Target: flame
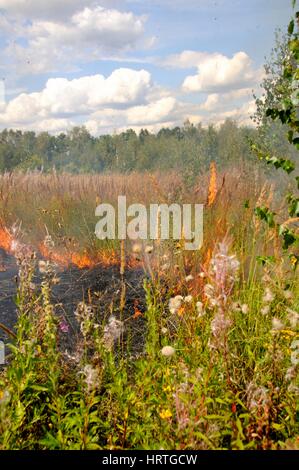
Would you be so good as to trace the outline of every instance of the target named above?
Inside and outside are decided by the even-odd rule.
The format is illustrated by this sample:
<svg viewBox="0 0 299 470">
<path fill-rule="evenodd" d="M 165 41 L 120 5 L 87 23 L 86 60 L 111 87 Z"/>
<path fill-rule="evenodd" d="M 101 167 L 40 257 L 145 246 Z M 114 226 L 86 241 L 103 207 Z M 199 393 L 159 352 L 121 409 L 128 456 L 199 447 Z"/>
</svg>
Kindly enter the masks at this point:
<svg viewBox="0 0 299 470">
<path fill-rule="evenodd" d="M 99 252 L 94 256 L 92 256 L 86 252 L 81 253 L 75 252 L 71 252 L 63 253 L 54 249 L 50 249 L 45 246 L 44 243 L 40 243 L 38 247 L 38 251 L 43 258 L 51 260 L 61 266 L 66 268 L 72 265 L 76 266 L 80 269 L 89 268 L 93 268 L 98 265 L 111 266 L 120 264 L 119 254 L 115 250 L 111 250 Z M 0 227 L 0 248 L 4 249 L 7 253 L 14 254 L 13 243 L 17 242 L 7 229 Z M 127 261 L 128 266 L 133 268 L 140 264 L 130 257 Z"/>
<path fill-rule="evenodd" d="M 212 162 L 210 166 L 210 178 L 208 196 L 208 206 L 210 206 L 214 203 L 217 196 L 217 174 L 216 163 L 214 162 Z"/>
<path fill-rule="evenodd" d="M 6 229 L 0 228 L 0 248 L 4 249 L 5 251 L 10 253 L 12 250 L 12 243 L 13 239 L 9 232 Z"/>
<path fill-rule="evenodd" d="M 44 258 L 49 259 L 64 267 L 69 267 L 70 265 L 74 265 L 81 269 L 88 268 L 92 268 L 99 264 L 109 265 L 113 265 L 118 263 L 117 257 L 114 252 L 98 254 L 96 257 L 92 257 L 87 253 L 79 253 L 71 252 L 63 254 L 53 250 L 49 250 L 44 244 L 40 244 L 39 249 L 40 253 Z"/>
</svg>

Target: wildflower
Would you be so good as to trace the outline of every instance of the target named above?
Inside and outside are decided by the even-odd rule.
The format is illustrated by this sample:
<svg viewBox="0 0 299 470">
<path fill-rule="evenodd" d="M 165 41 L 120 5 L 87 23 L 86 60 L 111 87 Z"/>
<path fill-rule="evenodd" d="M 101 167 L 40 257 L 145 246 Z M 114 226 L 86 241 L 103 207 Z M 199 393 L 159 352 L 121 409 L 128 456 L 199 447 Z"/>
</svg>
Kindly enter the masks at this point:
<svg viewBox="0 0 299 470">
<path fill-rule="evenodd" d="M 281 320 L 277 318 L 273 318 L 272 321 L 272 326 L 273 330 L 278 331 L 282 330 L 284 327 L 284 325 Z"/>
<path fill-rule="evenodd" d="M 43 243 L 46 248 L 50 250 L 54 248 L 55 244 L 53 239 L 52 239 L 51 235 L 47 234 L 44 240 Z"/>
<path fill-rule="evenodd" d="M 247 314 L 249 313 L 249 308 L 247 304 L 243 304 L 241 307 L 241 309 L 242 313 L 246 315 Z"/>
<path fill-rule="evenodd" d="M 174 355 L 175 353 L 175 349 L 173 347 L 169 346 L 164 346 L 161 351 L 161 354 L 166 357 L 170 357 Z"/>
<path fill-rule="evenodd" d="M 288 308 L 287 309 L 288 315 L 288 319 L 292 327 L 292 328 L 296 328 L 299 322 L 299 313 L 295 311 Z"/>
<path fill-rule="evenodd" d="M 296 366 L 291 366 L 291 367 L 287 369 L 285 376 L 285 380 L 287 381 L 291 381 L 296 378 L 297 372 L 297 370 Z"/>
<path fill-rule="evenodd" d="M 179 310 L 181 307 L 183 301 L 183 297 L 179 295 L 169 299 L 169 310 L 171 314 L 176 314 Z"/>
<path fill-rule="evenodd" d="M 84 377 L 84 381 L 87 387 L 87 392 L 89 393 L 93 390 L 97 388 L 99 384 L 99 375 L 97 369 L 96 369 L 90 365 L 85 365 L 83 369 L 80 373 L 85 376 Z"/>
<path fill-rule="evenodd" d="M 149 245 L 145 247 L 145 253 L 150 254 L 152 253 L 154 248 L 152 248 L 154 247 Z"/>
<path fill-rule="evenodd" d="M 108 321 L 108 323 L 105 327 L 104 329 L 103 342 L 105 348 L 107 349 L 111 349 L 116 341 L 120 338 L 124 331 L 124 325 L 122 321 L 118 320 L 113 316 L 111 316 Z"/>
<path fill-rule="evenodd" d="M 184 302 L 187 303 L 192 303 L 193 299 L 193 296 L 191 295 L 186 296 L 184 298 Z"/>
<path fill-rule="evenodd" d="M 0 390 L 0 406 L 2 405 L 6 405 L 9 401 L 11 396 L 9 391 L 7 390 Z"/>
<path fill-rule="evenodd" d="M 168 331 L 168 329 L 164 327 L 161 329 L 162 336 L 163 335 L 167 335 Z"/>
<path fill-rule="evenodd" d="M 258 386 L 252 382 L 247 386 L 247 405 L 249 409 L 249 410 L 253 411 L 257 408 L 266 406 L 269 402 L 268 391 L 265 387 L 261 386 Z"/>
<path fill-rule="evenodd" d="M 94 311 L 92 307 L 91 306 L 87 306 L 84 302 L 80 302 L 77 307 L 77 308 L 74 313 L 76 319 L 80 326 L 80 330 L 83 336 L 86 337 L 89 333 L 93 324 L 94 315 Z"/>
<path fill-rule="evenodd" d="M 162 271 L 167 271 L 170 267 L 169 263 L 166 263 L 162 265 L 161 268 Z"/>
<path fill-rule="evenodd" d="M 194 279 L 193 275 L 189 274 L 191 275 L 186 276 L 185 280 L 187 283 L 192 281 Z"/>
<path fill-rule="evenodd" d="M 66 321 L 65 322 L 64 320 L 60 322 L 59 325 L 60 330 L 64 333 L 68 333 L 69 331 L 69 326 Z"/>
<path fill-rule="evenodd" d="M 54 265 L 50 262 L 48 261 L 40 260 L 38 264 L 39 270 L 40 273 L 42 274 L 49 275 L 53 274 Z"/>
<path fill-rule="evenodd" d="M 294 395 L 299 395 L 299 387 L 295 386 L 297 385 L 291 384 L 290 384 L 288 388 L 288 392 L 291 393 L 296 394 Z"/>
<path fill-rule="evenodd" d="M 140 254 L 141 252 L 141 245 L 136 243 L 135 243 L 132 248 L 132 252 L 135 254 Z"/>
<path fill-rule="evenodd" d="M 297 366 L 299 363 L 299 350 L 298 350 L 291 352 L 291 361 L 292 365 Z"/>
<path fill-rule="evenodd" d="M 293 294 L 292 291 L 289 290 L 285 290 L 283 293 L 284 296 L 286 300 L 289 300 L 293 298 Z"/>
<path fill-rule="evenodd" d="M 196 304 L 196 306 L 197 312 L 199 317 L 203 316 L 205 314 L 204 310 L 203 306 L 204 308 L 204 304 L 200 301 L 199 300 Z"/>
<path fill-rule="evenodd" d="M 159 414 L 162 420 L 163 419 L 168 419 L 172 417 L 172 414 L 170 410 L 162 410 Z"/>
<path fill-rule="evenodd" d="M 269 305 L 267 305 L 263 307 L 262 306 L 261 313 L 264 317 L 265 316 L 269 314 L 270 310 L 270 309 Z"/>
<path fill-rule="evenodd" d="M 218 338 L 224 334 L 231 325 L 231 323 L 232 323 L 230 319 L 226 318 L 224 314 L 220 312 L 218 312 L 214 318 L 211 324 L 211 328 L 213 336 L 217 338 Z"/>
<path fill-rule="evenodd" d="M 265 293 L 262 299 L 263 303 L 268 304 L 266 303 L 271 303 L 273 301 L 275 297 L 271 290 L 267 287 L 265 290 Z"/>
<path fill-rule="evenodd" d="M 42 260 L 40 260 L 38 264 L 39 268 L 39 272 L 42 274 L 46 274 L 47 270 L 47 262 Z"/>
<path fill-rule="evenodd" d="M 299 340 L 294 340 L 291 344 L 291 349 L 299 349 Z"/>
<path fill-rule="evenodd" d="M 242 307 L 240 303 L 238 302 L 234 302 L 232 305 L 232 311 L 235 312 L 240 312 L 242 311 Z"/>
<path fill-rule="evenodd" d="M 77 308 L 74 313 L 77 320 L 80 324 L 83 320 L 90 319 L 94 314 L 93 308 L 90 306 L 88 306 L 84 303 L 86 302 L 80 302 L 77 306 Z"/>
</svg>

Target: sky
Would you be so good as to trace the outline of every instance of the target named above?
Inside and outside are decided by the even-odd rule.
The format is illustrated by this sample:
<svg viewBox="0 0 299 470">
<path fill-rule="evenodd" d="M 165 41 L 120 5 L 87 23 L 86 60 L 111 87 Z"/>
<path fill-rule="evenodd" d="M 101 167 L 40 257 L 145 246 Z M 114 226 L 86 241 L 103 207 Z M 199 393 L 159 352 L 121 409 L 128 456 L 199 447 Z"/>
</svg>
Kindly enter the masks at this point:
<svg viewBox="0 0 299 470">
<path fill-rule="evenodd" d="M 206 126 L 212 123 L 218 125 L 230 117 L 242 125 L 250 124 L 250 115 L 255 111 L 252 90 L 259 90 L 264 71 L 263 66 L 274 45 L 276 28 L 285 31 L 292 14 L 291 0 L 0 0 L 0 129 L 9 128 L 54 133 L 65 132 L 78 125 L 84 125 L 92 135 L 119 132 L 130 128 L 139 131 L 144 127 L 155 133 L 161 128 L 182 125 L 187 119 L 195 124 L 201 123 Z"/>
</svg>

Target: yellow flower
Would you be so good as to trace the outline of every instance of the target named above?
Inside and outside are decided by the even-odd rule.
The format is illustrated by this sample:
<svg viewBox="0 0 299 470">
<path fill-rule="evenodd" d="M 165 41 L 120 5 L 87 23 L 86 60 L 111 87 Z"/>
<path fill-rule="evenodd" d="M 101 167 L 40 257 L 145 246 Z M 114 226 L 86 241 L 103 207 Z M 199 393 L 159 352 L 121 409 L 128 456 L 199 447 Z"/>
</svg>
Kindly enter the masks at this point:
<svg viewBox="0 0 299 470">
<path fill-rule="evenodd" d="M 163 391 L 167 393 L 167 392 L 171 392 L 172 390 L 172 388 L 169 384 L 168 386 L 164 386 L 163 389 Z"/>
<path fill-rule="evenodd" d="M 172 417 L 172 414 L 170 410 L 162 410 L 159 414 L 162 420 L 163 419 L 168 419 Z"/>
<path fill-rule="evenodd" d="M 281 330 L 281 333 L 286 336 L 292 336 L 290 337 L 296 336 L 296 333 L 291 330 Z"/>
</svg>

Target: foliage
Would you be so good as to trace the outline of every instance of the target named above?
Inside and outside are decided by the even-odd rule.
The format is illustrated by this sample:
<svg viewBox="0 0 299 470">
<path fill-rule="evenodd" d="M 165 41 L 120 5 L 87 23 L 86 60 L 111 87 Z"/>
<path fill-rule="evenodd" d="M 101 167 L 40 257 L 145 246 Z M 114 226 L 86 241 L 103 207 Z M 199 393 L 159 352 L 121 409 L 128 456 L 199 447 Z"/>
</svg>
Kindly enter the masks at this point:
<svg viewBox="0 0 299 470">
<path fill-rule="evenodd" d="M 0 134 L 0 172 L 16 170 L 24 171 L 41 170 L 48 173 L 54 169 L 60 172 L 79 173 L 98 172 L 117 172 L 126 173 L 134 171 L 152 170 L 167 171 L 171 169 L 180 169 L 185 176 L 186 181 L 190 180 L 191 185 L 194 181 L 194 176 L 208 169 L 212 160 L 223 167 L 236 163 L 253 159 L 247 144 L 247 138 L 255 133 L 253 129 L 245 128 L 239 128 L 234 121 L 226 121 L 218 130 L 211 126 L 206 129 L 187 123 L 181 128 L 177 127 L 173 129 L 163 128 L 155 135 L 143 129 L 138 135 L 132 130 L 112 135 L 105 135 L 94 137 L 83 127 L 74 128 L 67 134 L 51 135 L 45 132 L 37 135 L 33 132 L 25 131 L 3 130 Z"/>
<path fill-rule="evenodd" d="M 298 116 L 299 94 L 299 77 L 298 73 L 299 55 L 299 37 L 298 30 L 299 12 L 296 12 L 289 25 L 287 35 L 275 50 L 276 56 L 271 65 L 266 66 L 267 77 L 263 83 L 265 92 L 262 99 L 257 99 L 257 113 L 255 118 L 263 132 L 267 124 L 268 117 L 273 121 L 279 121 L 286 129 L 288 142 L 299 151 L 299 123 Z M 298 255 L 296 251 L 299 241 L 298 231 L 299 201 L 298 193 L 299 187 L 299 178 L 295 171 L 296 165 L 294 161 L 284 157 L 279 157 L 267 149 L 267 143 L 264 138 L 263 146 L 253 143 L 252 148 L 259 158 L 277 169 L 281 169 L 289 175 L 296 174 L 286 198 L 290 220 L 282 222 L 276 220 L 273 213 L 267 208 L 259 208 L 255 211 L 261 219 L 266 220 L 270 227 L 275 227 L 277 231 L 283 240 L 283 246 L 286 251 L 292 246 L 290 258 L 294 267 L 298 264 Z M 294 158 L 298 158 L 297 151 Z"/>
</svg>

